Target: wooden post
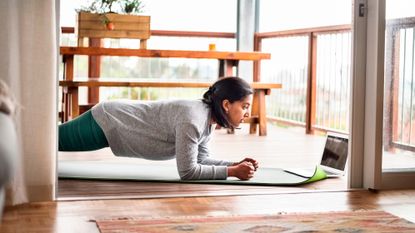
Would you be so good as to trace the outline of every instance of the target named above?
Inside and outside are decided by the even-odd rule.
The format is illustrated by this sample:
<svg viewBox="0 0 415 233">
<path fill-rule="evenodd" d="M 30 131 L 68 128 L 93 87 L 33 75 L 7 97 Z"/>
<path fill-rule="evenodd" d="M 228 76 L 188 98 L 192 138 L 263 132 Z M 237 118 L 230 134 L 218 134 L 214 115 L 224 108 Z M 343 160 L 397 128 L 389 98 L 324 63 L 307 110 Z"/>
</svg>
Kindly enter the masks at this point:
<svg viewBox="0 0 415 233">
<path fill-rule="evenodd" d="M 383 138 L 384 149 L 387 151 L 392 151 L 394 147 L 393 144 L 394 141 L 399 141 L 398 128 L 399 84 L 399 49 L 400 43 L 399 34 L 399 30 L 395 30 L 392 28 L 389 30 L 387 30 L 386 39 L 385 60 L 385 64 L 390 64 L 385 67 L 385 91 L 384 95 L 385 101 L 384 129 Z"/>
<path fill-rule="evenodd" d="M 309 33 L 309 63 L 308 72 L 307 91 L 306 114 L 306 125 L 305 129 L 307 134 L 312 134 L 314 130 L 313 131 L 313 126 L 315 122 L 316 112 L 316 79 L 317 57 L 317 36 L 313 33 Z"/>
<path fill-rule="evenodd" d="M 394 51 L 392 60 L 393 58 L 392 65 L 393 63 L 393 68 L 391 67 L 394 72 L 393 72 L 391 77 L 393 81 L 391 89 L 393 95 L 392 98 L 390 112 L 391 110 L 390 117 L 392 118 L 390 123 L 391 127 L 391 132 L 390 130 L 391 137 L 389 143 L 393 144 L 392 143 L 399 140 L 398 129 L 398 125 L 399 97 L 399 81 L 400 83 L 399 77 L 400 55 L 399 51 L 400 45 L 400 34 L 398 29 L 393 39 L 394 42 L 392 50 Z"/>
<path fill-rule="evenodd" d="M 255 94 L 257 103 L 261 103 L 263 104 L 258 104 L 258 113 L 259 135 L 262 136 L 266 136 L 267 134 L 267 130 L 266 123 L 267 125 L 266 118 L 266 108 L 265 95 L 265 91 L 261 90 L 257 90 Z"/>
<path fill-rule="evenodd" d="M 62 105 L 62 117 L 61 121 L 64 122 L 68 121 L 71 115 L 70 107 L 69 106 L 71 102 L 70 90 L 66 87 L 63 88 Z M 63 55 L 64 72 L 64 76 L 63 79 L 66 80 L 73 80 L 74 74 L 74 55 Z"/>
<path fill-rule="evenodd" d="M 88 78 L 99 78 L 100 76 L 101 60 L 101 56 L 89 56 L 88 59 Z M 89 87 L 88 90 L 88 103 L 91 104 L 95 104 L 99 102 L 99 87 Z M 89 38 L 89 47 L 102 47 L 102 39 L 98 38 Z"/>
<path fill-rule="evenodd" d="M 65 70 L 64 79 L 65 80 L 73 80 L 74 74 L 74 55 L 63 55 L 63 61 Z"/>
<path fill-rule="evenodd" d="M 70 113 L 69 102 L 70 102 L 68 94 L 68 87 L 62 87 L 62 98 L 61 102 L 62 106 L 60 117 L 61 117 L 61 122 L 63 123 L 67 121 L 68 121 L 69 111 Z"/>
<path fill-rule="evenodd" d="M 147 49 L 147 39 L 140 39 L 140 47 L 138 48 L 143 49 Z"/>
<path fill-rule="evenodd" d="M 253 82 L 260 82 L 260 62 L 259 60 L 257 61 L 253 61 Z M 262 40 L 258 38 L 259 37 L 255 35 L 254 38 L 254 51 L 260 52 L 262 47 Z"/>
<path fill-rule="evenodd" d="M 78 91 L 78 87 L 68 87 L 68 92 L 70 96 L 70 98 L 71 104 L 70 102 L 71 110 L 71 118 L 69 119 L 73 119 L 79 116 L 79 103 L 78 99 L 79 99 Z"/>
<path fill-rule="evenodd" d="M 259 106 L 259 101 L 257 100 L 261 97 L 258 93 L 254 93 L 253 100 L 253 104 L 251 108 L 251 116 L 256 115 L 258 116 L 261 110 Z M 260 62 L 258 61 L 253 61 L 253 82 L 260 82 Z M 254 38 L 254 51 L 261 51 L 262 40 L 260 39 L 255 35 Z M 251 122 L 250 125 L 250 132 L 251 134 L 255 134 L 257 129 L 257 125 L 260 124 L 261 120 L 260 118 L 258 122 Z M 264 116 L 265 122 L 262 124 L 266 124 L 266 112 L 264 112 Z M 260 127 L 259 132 L 261 135 L 261 125 Z M 265 96 L 263 99 L 265 106 Z M 265 136 L 266 134 L 266 128 L 265 130 Z"/>
<path fill-rule="evenodd" d="M 234 76 L 235 75 L 233 72 L 233 67 L 238 67 L 238 65 L 239 61 L 237 60 L 219 59 L 219 72 L 218 77 Z"/>
<path fill-rule="evenodd" d="M 260 106 L 258 99 L 259 101 L 259 93 L 255 91 L 254 90 L 253 103 L 252 101 L 251 112 L 251 116 L 252 118 L 256 118 L 259 117 L 260 110 Z M 257 130 L 257 128 L 258 122 L 251 122 L 250 124 L 250 128 L 249 133 L 252 134 L 256 134 Z"/>
</svg>

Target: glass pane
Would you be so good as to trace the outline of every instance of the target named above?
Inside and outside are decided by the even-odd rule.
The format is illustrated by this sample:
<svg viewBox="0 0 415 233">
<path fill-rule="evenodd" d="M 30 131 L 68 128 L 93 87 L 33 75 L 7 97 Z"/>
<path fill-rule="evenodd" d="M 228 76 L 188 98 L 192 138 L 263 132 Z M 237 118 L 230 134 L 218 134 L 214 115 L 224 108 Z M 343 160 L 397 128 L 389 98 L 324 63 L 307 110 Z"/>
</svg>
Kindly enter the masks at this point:
<svg viewBox="0 0 415 233">
<path fill-rule="evenodd" d="M 385 68 L 384 113 L 384 128 L 383 143 L 384 147 L 383 160 L 383 170 L 387 170 L 415 168 L 415 10 L 415 1 L 411 0 L 387 0 L 386 3 Z"/>
<path fill-rule="evenodd" d="M 236 28 L 237 0 L 228 0 L 224 1 L 220 0 L 208 0 L 204 1 L 184 0 L 167 1 L 165 0 L 144 0 L 144 5 L 143 14 L 151 16 L 151 30 L 169 30 L 192 31 L 230 32 L 236 32 Z M 60 3 L 61 7 L 60 14 L 60 26 L 75 27 L 76 15 L 75 9 L 78 9 L 82 6 L 88 6 L 91 1 L 81 0 L 61 0 Z"/>
<path fill-rule="evenodd" d="M 159 0 L 145 0 L 146 7 L 151 17 L 152 28 L 160 30 L 175 30 L 198 31 L 229 32 L 236 32 L 237 6 L 237 0 L 207 0 L 203 1 L 187 0 L 177 0 L 173 1 Z"/>
<path fill-rule="evenodd" d="M 306 124 L 308 78 L 312 73 L 314 86 L 310 89 L 315 91 L 315 99 L 308 107 L 312 113 L 310 123 L 312 130 L 327 131 L 334 131 L 339 133 L 348 134 L 349 130 L 349 117 L 351 46 L 351 18 L 352 6 L 351 0 L 294 0 L 290 1 L 272 0 L 261 0 L 259 17 L 260 31 L 258 38 L 263 34 L 268 33 L 261 40 L 261 50 L 271 53 L 271 59 L 261 61 L 261 81 L 283 83 L 283 88 L 277 91 L 273 91 L 267 98 L 267 116 L 271 117 L 278 121 L 302 126 Z"/>
<path fill-rule="evenodd" d="M 351 6 L 352 8 L 351 0 L 292 0 L 289 1 L 285 0 L 260 0 L 260 6 L 261 18 L 259 28 L 260 32 L 278 31 L 295 29 L 336 25 L 350 24 L 351 20 Z"/>
<path fill-rule="evenodd" d="M 262 39 L 262 50 L 271 53 L 271 60 L 265 62 L 261 62 L 261 79 L 268 82 L 282 83 L 285 87 L 273 93 L 267 98 L 267 114 L 271 116 L 289 120 L 298 123 L 305 124 L 306 104 L 307 79 L 308 55 L 308 43 L 309 37 L 300 35 L 302 36 L 279 37 L 266 39 Z"/>
</svg>

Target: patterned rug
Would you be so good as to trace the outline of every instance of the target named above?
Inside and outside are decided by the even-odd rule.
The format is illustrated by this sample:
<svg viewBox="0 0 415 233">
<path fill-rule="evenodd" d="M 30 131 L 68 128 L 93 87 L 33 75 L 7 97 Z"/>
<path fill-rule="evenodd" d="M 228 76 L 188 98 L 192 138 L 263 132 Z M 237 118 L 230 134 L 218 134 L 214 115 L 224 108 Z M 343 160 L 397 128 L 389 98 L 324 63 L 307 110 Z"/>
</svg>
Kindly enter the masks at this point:
<svg viewBox="0 0 415 233">
<path fill-rule="evenodd" d="M 225 216 L 205 217 L 201 216 L 160 218 L 134 219 L 125 218 L 106 220 L 96 220 L 97 225 L 101 233 L 114 233 L 118 232 L 129 233 L 145 232 L 147 233 L 188 232 L 209 233 L 213 232 L 230 233 L 237 232 L 256 233 L 289 232 L 304 233 L 325 232 L 348 233 L 357 233 L 374 232 L 378 233 L 407 232 L 415 232 L 415 224 L 406 220 L 382 211 L 370 210 L 372 211 L 361 210 L 359 211 L 331 212 L 321 213 L 305 213 L 266 215 L 234 216 Z"/>
</svg>

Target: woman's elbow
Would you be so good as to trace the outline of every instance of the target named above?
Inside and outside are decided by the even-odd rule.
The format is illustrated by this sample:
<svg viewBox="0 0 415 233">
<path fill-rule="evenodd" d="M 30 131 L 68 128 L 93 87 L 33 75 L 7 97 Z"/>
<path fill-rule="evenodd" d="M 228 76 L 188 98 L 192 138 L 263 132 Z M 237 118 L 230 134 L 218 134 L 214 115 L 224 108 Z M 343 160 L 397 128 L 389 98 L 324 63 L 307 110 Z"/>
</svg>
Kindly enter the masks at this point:
<svg viewBox="0 0 415 233">
<path fill-rule="evenodd" d="M 193 169 L 189 171 L 179 171 L 179 175 L 181 180 L 183 181 L 196 180 L 200 179 L 200 177 L 194 169 Z"/>
</svg>

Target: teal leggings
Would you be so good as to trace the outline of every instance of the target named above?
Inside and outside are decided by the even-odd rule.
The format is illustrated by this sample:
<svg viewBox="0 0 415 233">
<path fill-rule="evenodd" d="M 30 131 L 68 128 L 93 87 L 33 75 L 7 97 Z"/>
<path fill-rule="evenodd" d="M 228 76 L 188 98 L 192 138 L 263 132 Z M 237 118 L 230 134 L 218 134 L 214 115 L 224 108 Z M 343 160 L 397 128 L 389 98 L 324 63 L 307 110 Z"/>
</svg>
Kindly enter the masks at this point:
<svg viewBox="0 0 415 233">
<path fill-rule="evenodd" d="M 78 117 L 72 120 L 59 125 L 59 151 L 88 151 L 100 149 L 109 146 L 106 138 L 102 130 L 93 117 L 91 111 L 89 110 Z"/>
</svg>

